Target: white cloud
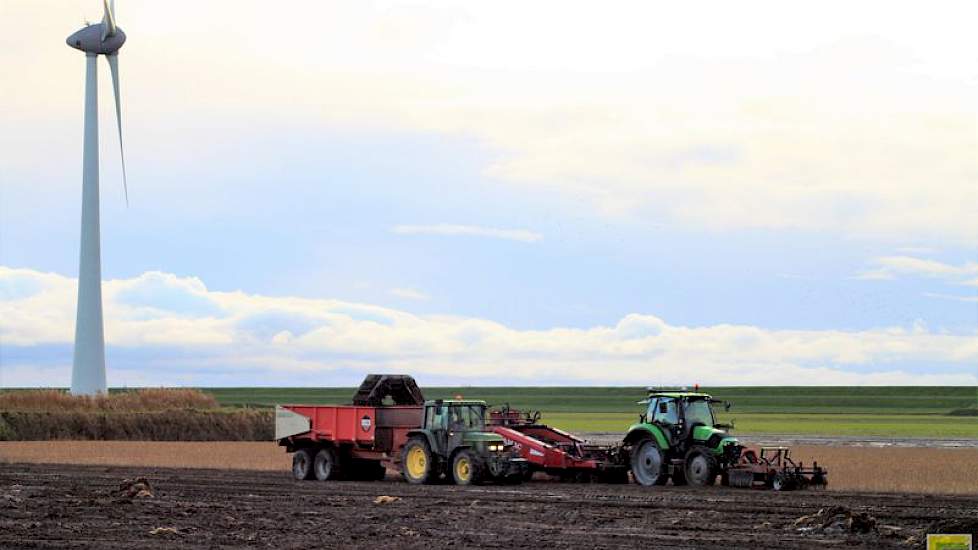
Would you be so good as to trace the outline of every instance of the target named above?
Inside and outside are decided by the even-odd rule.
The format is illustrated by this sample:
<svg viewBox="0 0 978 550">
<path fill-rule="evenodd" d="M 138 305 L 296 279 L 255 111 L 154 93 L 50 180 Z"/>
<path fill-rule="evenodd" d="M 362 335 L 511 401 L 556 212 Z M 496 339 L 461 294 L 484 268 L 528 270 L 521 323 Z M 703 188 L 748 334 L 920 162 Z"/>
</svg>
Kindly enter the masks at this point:
<svg viewBox="0 0 978 550">
<path fill-rule="evenodd" d="M 483 146 L 491 153 L 485 172 L 513 185 L 557 191 L 603 216 L 667 222 L 694 228 L 790 228 L 945 244 L 978 240 L 978 166 L 975 98 L 976 4 L 967 0 L 940 4 L 939 24 L 922 25 L 917 5 L 877 1 L 797 5 L 773 1 L 709 6 L 710 18 L 697 3 L 619 2 L 612 6 L 558 1 L 466 3 L 290 2 L 290 11 L 304 15 L 289 19 L 288 56 L 267 45 L 268 9 L 261 2 L 170 2 L 127 5 L 125 23 L 133 38 L 126 46 L 130 136 L 164 166 L 194 163 L 195 132 L 218 144 L 240 126 L 315 124 L 315 129 L 436 133 Z M 82 13 L 55 2 L 31 1 L 8 7 L 8 29 L 0 38 L 0 61 L 20 84 L 9 89 L 0 116 L 12 125 L 0 138 L 10 166 L 30 170 L 50 155 L 50 139 L 77 125 L 78 87 L 49 85 L 50 74 L 72 75 L 80 62 L 64 48 L 64 29 L 75 28 Z M 174 30 L 173 15 L 194 12 Z M 22 44 L 31 44 L 32 57 L 21 55 Z"/>
<path fill-rule="evenodd" d="M 394 288 L 389 291 L 392 295 L 405 299 L 421 301 L 427 300 L 431 297 L 425 293 L 415 289 L 407 288 Z"/>
<path fill-rule="evenodd" d="M 518 241 L 532 243 L 542 240 L 543 235 L 531 231 L 519 229 L 506 229 L 468 225 L 437 224 L 433 225 L 397 225 L 392 228 L 393 233 L 409 235 L 420 234 L 454 236 L 476 236 Z"/>
<path fill-rule="evenodd" d="M 978 295 L 967 296 L 948 294 L 927 292 L 922 295 L 928 297 L 949 300 L 962 302 L 969 303 L 978 303 Z"/>
<path fill-rule="evenodd" d="M 901 275 L 941 279 L 958 284 L 972 286 L 978 286 L 978 279 L 967 279 L 978 275 L 978 262 L 969 262 L 959 265 L 955 265 L 928 259 L 906 256 L 887 256 L 873 259 L 874 268 L 857 273 L 856 278 L 871 280 L 881 280 L 894 279 Z"/>
<path fill-rule="evenodd" d="M 973 366 L 978 359 L 978 333 L 933 332 L 921 324 L 854 331 L 830 330 L 781 330 L 742 325 L 678 326 L 651 315 L 629 314 L 612 326 L 518 330 L 489 320 L 451 316 L 420 316 L 389 308 L 331 300 L 211 291 L 197 278 L 153 272 L 129 279 L 105 282 L 106 336 L 109 346 L 137 356 L 127 373 L 133 381 L 142 376 L 150 383 L 198 380 L 204 373 L 230 384 L 248 373 L 263 372 L 264 379 L 312 381 L 316 375 L 336 371 L 400 371 L 464 382 L 475 379 L 517 384 L 542 383 L 640 384 L 649 382 L 723 384 L 975 384 Z M 27 351 L 37 346 L 72 342 L 76 280 L 54 274 L 0 267 L 0 338 L 5 346 Z M 29 378 L 30 363 L 4 364 L 5 376 L 23 382 Z M 913 365 L 927 364 L 926 372 L 914 372 Z M 53 379 L 37 380 L 36 384 L 57 384 Z"/>
</svg>

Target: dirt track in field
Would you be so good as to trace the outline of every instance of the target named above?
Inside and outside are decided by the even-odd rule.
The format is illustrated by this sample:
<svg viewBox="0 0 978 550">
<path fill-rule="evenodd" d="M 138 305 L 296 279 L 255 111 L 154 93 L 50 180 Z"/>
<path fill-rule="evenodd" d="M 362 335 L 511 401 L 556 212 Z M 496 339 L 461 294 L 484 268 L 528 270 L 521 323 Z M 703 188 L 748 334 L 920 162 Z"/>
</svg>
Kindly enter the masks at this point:
<svg viewBox="0 0 978 550">
<path fill-rule="evenodd" d="M 665 487 L 652 489 L 631 485 L 567 484 L 539 481 L 513 487 L 412 486 L 392 477 L 382 482 L 296 482 L 284 471 L 230 471 L 23 464 L 0 464 L 0 548 L 138 548 L 285 547 L 442 548 L 459 547 L 522 548 L 678 548 L 703 547 L 800 548 L 835 546 L 912 548 L 934 520 L 978 518 L 978 496 L 953 496 L 827 492 L 778 493 L 715 487 L 703 489 Z M 801 532 L 794 521 L 833 505 L 874 516 L 881 528 L 868 534 Z M 121 480 L 145 475 L 156 495 L 142 498 L 116 495 Z M 394 503 L 374 504 L 379 495 L 399 497 Z"/>
<path fill-rule="evenodd" d="M 978 496 L 978 449 L 963 448 L 941 449 L 908 448 L 837 447 L 821 445 L 793 447 L 793 457 L 806 463 L 816 460 L 829 469 L 829 491 L 868 491 L 969 494 Z M 123 441 L 38 441 L 34 442 L 0 442 L 0 462 L 51 463 L 150 467 L 199 468 L 288 471 L 291 465 L 291 458 L 282 448 L 271 442 L 145 442 Z"/>
</svg>

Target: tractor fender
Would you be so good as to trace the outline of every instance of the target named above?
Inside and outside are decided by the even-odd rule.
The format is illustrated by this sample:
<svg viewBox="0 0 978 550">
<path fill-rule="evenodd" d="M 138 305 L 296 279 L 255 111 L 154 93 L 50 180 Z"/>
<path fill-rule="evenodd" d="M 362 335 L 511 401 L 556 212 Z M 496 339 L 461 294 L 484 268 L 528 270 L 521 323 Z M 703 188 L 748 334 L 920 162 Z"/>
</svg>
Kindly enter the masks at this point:
<svg viewBox="0 0 978 550">
<path fill-rule="evenodd" d="M 640 441 L 646 439 L 653 439 L 663 451 L 669 449 L 668 441 L 659 426 L 642 423 L 631 425 L 623 441 L 626 446 L 631 446 Z"/>
</svg>

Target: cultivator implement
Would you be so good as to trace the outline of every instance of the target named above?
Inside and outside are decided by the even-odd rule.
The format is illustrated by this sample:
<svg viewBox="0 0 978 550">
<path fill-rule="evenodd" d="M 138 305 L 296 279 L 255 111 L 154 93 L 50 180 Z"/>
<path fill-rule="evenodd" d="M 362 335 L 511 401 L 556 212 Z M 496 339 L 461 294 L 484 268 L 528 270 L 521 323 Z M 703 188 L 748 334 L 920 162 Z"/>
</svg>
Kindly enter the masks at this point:
<svg viewBox="0 0 978 550">
<path fill-rule="evenodd" d="M 778 491 L 812 488 L 824 488 L 827 484 L 827 470 L 814 461 L 810 467 L 806 467 L 803 462 L 795 462 L 790 456 L 790 449 L 785 447 L 762 447 L 758 450 L 746 449 L 741 453 L 740 461 L 728 469 L 727 474 L 728 483 L 731 487 L 768 488 Z"/>
</svg>

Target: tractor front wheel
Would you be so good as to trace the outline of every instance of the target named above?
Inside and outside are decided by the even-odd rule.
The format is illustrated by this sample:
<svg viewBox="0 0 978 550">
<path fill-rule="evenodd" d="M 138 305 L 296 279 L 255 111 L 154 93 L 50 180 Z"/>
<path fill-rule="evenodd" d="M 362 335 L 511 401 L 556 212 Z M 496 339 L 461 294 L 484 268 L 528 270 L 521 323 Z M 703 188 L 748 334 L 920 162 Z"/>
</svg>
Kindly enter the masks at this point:
<svg viewBox="0 0 978 550">
<path fill-rule="evenodd" d="M 649 439 L 640 442 L 634 448 L 631 458 L 632 473 L 636 483 L 644 486 L 663 485 L 667 482 L 668 476 L 665 471 L 665 464 L 663 454 L 654 440 Z"/>
<path fill-rule="evenodd" d="M 295 480 L 310 480 L 314 478 L 313 463 L 312 453 L 307 449 L 299 449 L 294 453 L 293 458 L 292 472 Z"/>
<path fill-rule="evenodd" d="M 709 450 L 702 448 L 694 448 L 687 453 L 685 463 L 685 473 L 686 480 L 690 485 L 697 486 L 714 485 L 718 472 L 717 460 L 713 457 Z"/>
<path fill-rule="evenodd" d="M 402 452 L 402 472 L 405 479 L 411 484 L 427 484 L 434 483 L 438 476 L 437 466 L 432 452 L 425 438 L 421 437 L 412 437 L 405 445 Z"/>
<path fill-rule="evenodd" d="M 463 485 L 478 484 L 481 480 L 482 476 L 481 465 L 473 453 L 467 449 L 461 449 L 455 456 L 452 462 L 452 476 L 456 485 Z"/>
</svg>

